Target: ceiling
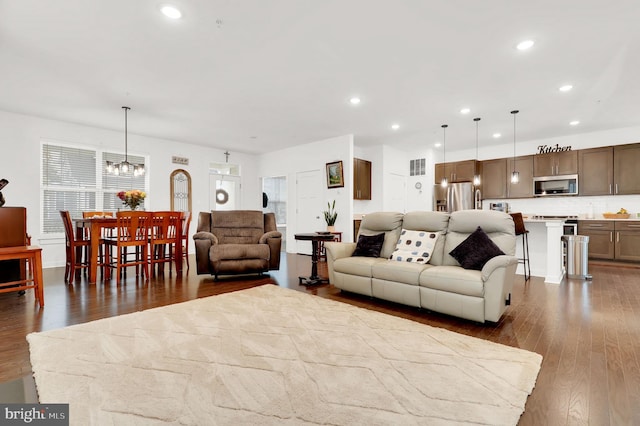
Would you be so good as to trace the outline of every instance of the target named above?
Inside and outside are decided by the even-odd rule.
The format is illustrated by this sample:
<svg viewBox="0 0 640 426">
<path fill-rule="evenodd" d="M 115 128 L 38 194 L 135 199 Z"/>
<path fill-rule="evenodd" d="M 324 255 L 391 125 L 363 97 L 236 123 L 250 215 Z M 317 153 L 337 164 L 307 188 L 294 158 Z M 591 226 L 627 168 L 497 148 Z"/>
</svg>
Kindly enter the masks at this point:
<svg viewBox="0 0 640 426">
<path fill-rule="evenodd" d="M 446 139 L 447 151 L 475 147 L 475 117 L 479 117 L 480 146 L 513 142 L 513 109 L 517 109 L 517 142 L 639 125 L 640 5 L 636 0 L 537 0 L 528 2 L 509 0 L 322 0 L 55 0 L 0 0 L 0 109 L 119 131 L 125 126 L 121 105 L 129 105 L 129 135 L 143 135 L 249 153 L 261 153 L 346 134 L 354 134 L 357 146 L 385 144 L 402 149 L 429 147 L 442 138 L 441 124 L 448 124 Z M 159 7 L 167 1 L 182 9 L 183 18 L 173 22 L 159 12 Z M 515 45 L 526 38 L 536 42 L 528 51 L 517 51 Z M 563 94 L 557 88 L 569 82 L 574 89 Z M 362 102 L 355 107 L 348 102 L 352 96 L 359 96 Z M 464 106 L 472 110 L 467 116 L 459 112 Z M 502 133 L 502 139 L 491 138 L 494 132 Z M 577 127 L 567 124 L 579 119 Z"/>
</svg>

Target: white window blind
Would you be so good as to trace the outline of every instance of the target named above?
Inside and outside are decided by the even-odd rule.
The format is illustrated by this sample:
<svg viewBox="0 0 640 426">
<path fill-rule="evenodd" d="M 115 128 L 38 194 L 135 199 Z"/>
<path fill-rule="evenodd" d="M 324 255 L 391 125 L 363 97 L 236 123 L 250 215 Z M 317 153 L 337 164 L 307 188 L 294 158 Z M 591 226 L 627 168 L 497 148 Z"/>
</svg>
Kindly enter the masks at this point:
<svg viewBox="0 0 640 426">
<path fill-rule="evenodd" d="M 121 190 L 137 189 L 146 190 L 146 180 L 144 176 L 134 177 L 131 173 L 119 176 L 107 175 L 104 165 L 106 160 L 117 162 L 124 160 L 124 155 L 83 148 L 72 147 L 48 143 L 43 143 L 42 148 L 42 187 L 41 191 L 42 211 L 42 230 L 43 234 L 63 233 L 64 230 L 59 211 L 68 210 L 73 218 L 82 217 L 82 211 L 116 211 L 123 206 L 116 194 Z M 146 158 L 128 155 L 128 160 L 133 163 L 144 164 Z"/>
</svg>

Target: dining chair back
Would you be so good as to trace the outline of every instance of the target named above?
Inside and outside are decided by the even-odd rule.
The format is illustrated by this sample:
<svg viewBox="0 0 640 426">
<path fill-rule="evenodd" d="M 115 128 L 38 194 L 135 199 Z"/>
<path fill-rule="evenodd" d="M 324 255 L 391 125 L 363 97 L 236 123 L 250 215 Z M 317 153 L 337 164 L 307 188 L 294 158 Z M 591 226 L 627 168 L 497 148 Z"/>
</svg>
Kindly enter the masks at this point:
<svg viewBox="0 0 640 426">
<path fill-rule="evenodd" d="M 152 275 L 155 275 L 155 269 L 157 264 L 159 272 L 164 270 L 164 264 L 169 262 L 170 274 L 172 269 L 172 262 L 183 261 L 175 258 L 176 250 L 176 245 L 181 243 L 181 236 L 177 233 L 179 221 L 181 220 L 181 213 L 174 211 L 151 212 L 151 221 L 149 241 L 150 245 L 149 256 L 149 260 Z"/>
<path fill-rule="evenodd" d="M 149 276 L 148 263 L 148 232 L 151 222 L 151 214 L 147 212 L 135 211 L 121 211 L 116 213 L 116 234 L 115 238 L 105 238 L 107 265 L 112 269 L 116 270 L 116 281 L 119 283 L 124 272 L 126 272 L 126 268 L 132 266 L 136 266 L 136 275 L 138 276 L 141 268 L 144 277 L 148 280 Z M 112 251 L 115 247 L 115 260 Z M 133 252 L 128 251 L 133 248 Z"/>
<path fill-rule="evenodd" d="M 76 272 L 80 269 L 89 267 L 88 266 L 90 241 L 84 234 L 77 235 L 74 229 L 72 220 L 69 211 L 64 210 L 60 212 L 65 231 L 66 249 L 65 276 L 65 282 L 71 282 L 76 275 Z"/>
<path fill-rule="evenodd" d="M 182 251 L 182 255 L 185 260 L 186 258 L 187 270 L 189 269 L 189 255 L 188 251 L 189 243 L 189 231 L 192 215 L 190 211 L 182 212 L 182 233 L 181 237 Z"/>
</svg>

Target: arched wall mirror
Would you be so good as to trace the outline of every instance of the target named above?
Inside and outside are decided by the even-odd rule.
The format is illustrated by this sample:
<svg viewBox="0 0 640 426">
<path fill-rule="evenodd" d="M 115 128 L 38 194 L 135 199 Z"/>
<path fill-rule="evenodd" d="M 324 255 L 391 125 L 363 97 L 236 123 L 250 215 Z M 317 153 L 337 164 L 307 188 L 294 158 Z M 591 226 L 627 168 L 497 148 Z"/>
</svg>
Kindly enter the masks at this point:
<svg viewBox="0 0 640 426">
<path fill-rule="evenodd" d="M 176 211 L 192 211 L 192 205 L 191 176 L 186 170 L 180 169 L 175 169 L 170 176 L 170 188 L 171 210 Z"/>
</svg>

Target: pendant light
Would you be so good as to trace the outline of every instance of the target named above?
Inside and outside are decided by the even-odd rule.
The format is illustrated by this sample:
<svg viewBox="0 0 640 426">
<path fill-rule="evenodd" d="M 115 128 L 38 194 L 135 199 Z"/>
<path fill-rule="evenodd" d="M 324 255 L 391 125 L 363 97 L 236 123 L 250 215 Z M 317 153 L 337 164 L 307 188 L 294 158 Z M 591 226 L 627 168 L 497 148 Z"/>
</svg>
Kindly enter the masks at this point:
<svg viewBox="0 0 640 426">
<path fill-rule="evenodd" d="M 446 129 L 448 126 L 447 124 L 443 124 L 441 127 L 443 128 L 443 158 L 444 170 L 445 172 L 443 177 L 441 181 L 441 186 L 445 189 L 448 185 L 448 181 L 446 177 Z"/>
<path fill-rule="evenodd" d="M 133 176 L 140 176 L 145 174 L 145 168 L 143 164 L 132 164 L 128 162 L 128 111 L 132 108 L 125 106 L 121 106 L 125 114 L 125 157 L 123 161 L 119 163 L 115 164 L 110 161 L 106 161 L 106 167 L 107 173 L 117 175 L 130 173 L 128 172 L 133 169 Z"/>
<path fill-rule="evenodd" d="M 479 121 L 482 119 L 478 117 L 473 119 L 476 124 L 476 157 L 475 155 L 476 163 L 478 160 L 478 129 Z M 477 173 L 477 164 L 476 167 L 476 172 L 474 175 L 473 182 L 474 186 L 479 186 L 481 182 L 481 179 L 480 174 Z"/>
<path fill-rule="evenodd" d="M 513 170 L 511 176 L 511 184 L 515 184 L 519 183 L 519 173 L 516 169 L 516 116 L 519 112 L 518 110 L 514 110 L 510 112 L 513 116 L 513 123 L 514 127 L 513 136 L 514 147 L 513 162 Z"/>
</svg>

